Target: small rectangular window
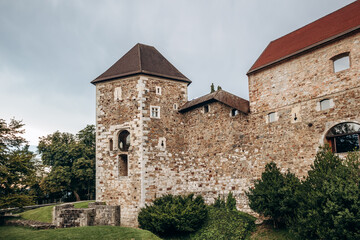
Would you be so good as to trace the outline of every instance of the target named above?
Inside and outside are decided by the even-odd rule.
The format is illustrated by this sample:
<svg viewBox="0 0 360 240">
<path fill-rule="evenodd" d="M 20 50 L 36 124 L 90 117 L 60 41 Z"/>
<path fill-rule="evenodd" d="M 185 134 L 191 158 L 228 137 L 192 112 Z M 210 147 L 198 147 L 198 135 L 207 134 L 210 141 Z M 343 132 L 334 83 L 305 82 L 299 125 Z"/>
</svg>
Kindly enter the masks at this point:
<svg viewBox="0 0 360 240">
<path fill-rule="evenodd" d="M 349 53 L 344 53 L 339 55 L 338 55 L 332 58 L 333 62 L 334 71 L 335 73 L 350 68 L 350 62 Z"/>
<path fill-rule="evenodd" d="M 231 112 L 231 116 L 235 116 L 239 114 L 237 113 L 239 113 L 237 109 L 232 109 Z"/>
<path fill-rule="evenodd" d="M 269 123 L 277 121 L 276 120 L 276 116 L 275 112 L 271 112 L 273 113 L 269 113 L 268 116 L 268 121 Z"/>
<path fill-rule="evenodd" d="M 161 95 L 161 87 L 157 86 L 156 87 L 156 93 L 157 95 Z"/>
<path fill-rule="evenodd" d="M 208 113 L 209 111 L 209 106 L 207 105 L 206 104 L 203 108 L 204 113 Z"/>
<path fill-rule="evenodd" d="M 151 106 L 150 109 L 151 109 L 150 116 L 153 118 L 160 118 L 160 107 L 156 106 Z"/>
<path fill-rule="evenodd" d="M 321 101 L 320 102 L 320 110 L 326 110 L 330 108 L 331 108 L 330 101 L 329 99 L 325 99 Z"/>
<path fill-rule="evenodd" d="M 178 109 L 178 104 L 175 103 L 173 106 L 173 109 L 176 110 Z"/>
<path fill-rule="evenodd" d="M 128 156 L 124 154 L 123 155 L 119 155 L 118 159 L 119 163 L 118 162 L 119 166 L 118 164 L 119 172 L 119 176 L 128 176 Z"/>
<path fill-rule="evenodd" d="M 122 100 L 122 91 L 121 87 L 116 87 L 114 90 L 114 98 L 115 102 L 117 100 Z"/>
</svg>

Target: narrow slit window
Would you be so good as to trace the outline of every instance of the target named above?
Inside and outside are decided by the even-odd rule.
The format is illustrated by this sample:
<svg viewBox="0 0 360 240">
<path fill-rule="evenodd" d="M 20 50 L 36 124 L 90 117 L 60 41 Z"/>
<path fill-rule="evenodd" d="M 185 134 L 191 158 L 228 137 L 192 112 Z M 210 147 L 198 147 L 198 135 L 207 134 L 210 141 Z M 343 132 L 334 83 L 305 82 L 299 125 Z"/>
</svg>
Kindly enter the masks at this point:
<svg viewBox="0 0 360 240">
<path fill-rule="evenodd" d="M 335 73 L 350 68 L 350 60 L 349 53 L 345 53 L 338 55 L 332 58 L 334 70 Z"/>
<path fill-rule="evenodd" d="M 156 93 L 157 95 L 161 95 L 161 87 L 157 86 L 156 89 Z"/>
<path fill-rule="evenodd" d="M 119 154 L 118 160 L 119 158 L 119 163 L 118 168 L 119 172 L 119 176 L 128 176 L 128 156 L 124 154 L 120 155 Z"/>
<path fill-rule="evenodd" d="M 206 104 L 203 108 L 204 113 L 208 113 L 209 111 L 209 106 L 207 105 Z"/>
<path fill-rule="evenodd" d="M 113 141 L 111 138 L 109 141 L 109 150 L 112 151 L 113 151 Z"/>
</svg>

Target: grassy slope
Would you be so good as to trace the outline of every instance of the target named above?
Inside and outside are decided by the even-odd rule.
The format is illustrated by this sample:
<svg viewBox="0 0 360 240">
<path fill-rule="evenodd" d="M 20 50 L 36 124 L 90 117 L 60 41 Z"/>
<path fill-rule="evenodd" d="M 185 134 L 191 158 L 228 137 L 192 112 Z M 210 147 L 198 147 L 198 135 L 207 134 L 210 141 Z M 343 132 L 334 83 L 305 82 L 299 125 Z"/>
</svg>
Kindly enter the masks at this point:
<svg viewBox="0 0 360 240">
<path fill-rule="evenodd" d="M 288 230 L 284 229 L 274 229 L 270 226 L 265 224 L 263 224 L 259 226 L 258 225 L 255 231 L 253 233 L 247 240 L 296 240 L 295 236 L 292 235 Z"/>
<path fill-rule="evenodd" d="M 159 240 L 160 238 L 148 231 L 133 228 L 106 226 L 79 227 L 73 228 L 69 228 L 46 230 L 33 230 L 28 228 L 18 227 L 11 227 L 5 226 L 0 228 L 0 233 L 1 239 L 17 239 L 21 240 L 34 239 L 40 240 L 45 239 L 50 239 L 54 240 L 59 239 L 63 240 L 70 239 L 84 239 L 88 240 L 97 239 L 105 239 L 109 240 L 113 239 L 126 240 L 132 239 L 139 240 L 143 239 L 150 240 Z"/>
<path fill-rule="evenodd" d="M 20 214 L 21 218 L 25 219 L 38 221 L 43 222 L 51 223 L 52 221 L 52 210 L 54 206 L 47 206 L 43 207 L 26 211 Z M 83 202 L 75 203 L 74 206 L 76 208 L 86 208 L 88 207 L 88 203 L 94 201 L 85 201 L 87 202 Z"/>
</svg>

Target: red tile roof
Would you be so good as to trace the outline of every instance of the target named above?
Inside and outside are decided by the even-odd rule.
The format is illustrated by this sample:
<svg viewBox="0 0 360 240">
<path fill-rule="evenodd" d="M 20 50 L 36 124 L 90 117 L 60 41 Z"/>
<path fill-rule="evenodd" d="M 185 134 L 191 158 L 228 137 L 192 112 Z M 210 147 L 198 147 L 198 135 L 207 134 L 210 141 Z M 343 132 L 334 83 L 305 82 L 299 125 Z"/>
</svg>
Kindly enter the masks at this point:
<svg viewBox="0 0 360 240">
<path fill-rule="evenodd" d="M 301 28 L 282 37 L 271 42 L 270 43 L 250 69 L 248 74 L 288 58 L 324 43 L 335 39 L 348 33 L 360 29 L 360 0 L 354 2 Z"/>
<path fill-rule="evenodd" d="M 248 101 L 230 93 L 223 90 L 219 90 L 217 91 L 189 101 L 182 106 L 178 111 L 183 113 L 208 103 L 216 101 L 221 102 L 246 114 L 249 113 L 249 101 Z"/>
<path fill-rule="evenodd" d="M 138 43 L 131 49 L 121 58 L 102 74 L 90 83 L 96 83 L 122 77 L 130 76 L 136 74 L 144 74 L 161 77 L 168 78 L 175 80 L 191 83 L 191 81 L 179 71 L 158 51 L 154 47 Z"/>
</svg>

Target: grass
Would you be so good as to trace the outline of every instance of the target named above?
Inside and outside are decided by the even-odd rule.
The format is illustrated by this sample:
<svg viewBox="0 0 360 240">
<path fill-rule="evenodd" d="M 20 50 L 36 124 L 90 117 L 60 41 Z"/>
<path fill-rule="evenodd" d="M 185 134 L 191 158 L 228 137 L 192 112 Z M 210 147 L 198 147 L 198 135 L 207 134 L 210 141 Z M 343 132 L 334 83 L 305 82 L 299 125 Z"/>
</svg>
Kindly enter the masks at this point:
<svg viewBox="0 0 360 240">
<path fill-rule="evenodd" d="M 252 234 L 247 240 L 297 240 L 297 238 L 286 229 L 274 229 L 271 225 L 267 223 L 263 223 L 262 225 L 257 226 L 256 230 Z"/>
<path fill-rule="evenodd" d="M 132 239 L 137 240 L 161 240 L 157 236 L 148 231 L 139 229 L 123 227 L 109 226 L 96 226 L 86 227 L 64 228 L 60 229 L 40 230 L 33 230 L 29 228 L 19 227 L 14 227 L 4 226 L 0 228 L 0 239 L 6 239 L 21 240 L 34 239 L 41 240 L 50 239 L 54 240 L 59 239 L 63 240 L 70 239 L 84 239 L 88 240 L 97 239 L 105 239 L 110 240 L 114 239 L 121 240 L 128 240 Z"/>
<path fill-rule="evenodd" d="M 52 210 L 55 205 L 51 205 L 53 206 L 47 206 L 39 208 L 26 211 L 22 213 L 20 213 L 20 217 L 24 219 L 31 220 L 33 220 L 41 222 L 51 223 L 52 221 Z M 89 203 L 94 201 L 85 201 L 87 202 L 83 202 L 75 203 L 74 206 L 76 208 L 87 208 Z"/>
</svg>

